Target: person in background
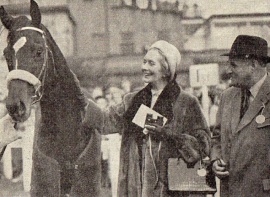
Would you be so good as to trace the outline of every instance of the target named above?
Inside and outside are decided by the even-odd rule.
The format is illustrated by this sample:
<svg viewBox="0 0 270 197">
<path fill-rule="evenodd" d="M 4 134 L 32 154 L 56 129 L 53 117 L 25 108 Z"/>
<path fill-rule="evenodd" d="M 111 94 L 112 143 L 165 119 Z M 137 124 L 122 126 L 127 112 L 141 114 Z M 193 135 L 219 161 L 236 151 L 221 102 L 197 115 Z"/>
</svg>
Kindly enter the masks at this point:
<svg viewBox="0 0 270 197">
<path fill-rule="evenodd" d="M 121 103 L 110 107 L 107 111 L 103 111 L 93 102 L 89 103 L 84 122 L 85 128 L 96 128 L 102 133 L 111 131 L 110 126 L 118 127 L 117 131 L 122 133 L 122 138 L 120 154 L 120 165 L 118 185 L 118 196 L 121 197 L 152 197 L 189 196 L 185 193 L 169 191 L 167 174 L 169 158 L 182 158 L 187 164 L 194 164 L 203 158 L 209 155 L 210 145 L 210 133 L 200 107 L 197 99 L 193 96 L 183 91 L 180 86 L 176 83 L 176 69 L 180 64 L 181 56 L 177 48 L 168 42 L 160 40 L 156 42 L 150 47 L 143 60 L 142 67 L 142 80 L 149 85 L 140 90 L 126 95 Z M 142 104 L 151 108 L 168 119 L 165 125 L 146 125 L 143 129 L 132 122 L 135 115 Z"/>
<path fill-rule="evenodd" d="M 212 168 L 217 177 L 221 179 L 221 197 L 270 197 L 270 101 L 270 78 L 267 72 L 266 64 L 270 62 L 270 57 L 267 56 L 268 46 L 267 41 L 260 37 L 245 35 L 239 35 L 235 40 L 231 48 L 230 53 L 225 55 L 229 57 L 231 80 L 231 87 L 225 90 L 221 98 L 217 118 L 217 125 L 214 131 L 213 144 L 211 154 L 212 164 Z"/>
<path fill-rule="evenodd" d="M 101 166 L 101 183 L 102 187 L 109 188 L 110 188 L 111 182 L 110 184 L 109 171 L 109 152 L 108 141 L 109 139 L 104 135 L 102 135 L 101 138 L 101 151 L 102 155 Z M 108 107 L 108 103 L 107 99 L 103 96 L 99 96 L 95 97 L 95 99 L 96 104 L 102 109 L 106 109 Z"/>
<path fill-rule="evenodd" d="M 107 99 L 103 96 L 97 96 L 96 98 L 95 96 L 95 101 L 98 106 L 103 109 L 106 109 L 108 107 L 108 103 Z"/>
<path fill-rule="evenodd" d="M 208 125 L 209 127 L 209 112 L 211 104 L 211 99 L 209 95 L 208 87 L 206 86 L 202 86 L 198 87 L 193 87 L 193 94 L 198 100 L 201 108 L 205 118 Z"/>
<path fill-rule="evenodd" d="M 109 100 L 109 105 L 116 105 L 122 102 L 122 99 L 124 94 L 124 90 L 120 88 L 113 86 L 109 88 L 109 92 L 110 96 L 108 100 Z"/>
<path fill-rule="evenodd" d="M 226 85 L 224 84 L 218 84 L 215 88 L 214 94 L 213 97 L 213 103 L 210 107 L 209 114 L 209 123 L 210 129 L 212 132 L 216 124 L 216 116 L 218 109 L 221 97 L 222 92 L 226 89 Z"/>
<path fill-rule="evenodd" d="M 123 77 L 122 81 L 121 82 L 121 87 L 125 95 L 126 94 L 131 92 L 131 83 L 128 79 L 127 77 Z"/>
<path fill-rule="evenodd" d="M 6 94 L 2 91 L 0 91 L 0 118 L 4 117 L 8 112 L 7 113 L 6 105 L 6 101 L 5 103 L 6 98 Z"/>
<path fill-rule="evenodd" d="M 200 87 L 194 87 L 193 90 L 193 94 L 198 100 L 200 105 L 202 105 L 202 96 L 203 98 L 202 92 L 202 88 Z"/>
<path fill-rule="evenodd" d="M 113 126 L 111 126 L 110 134 L 106 135 L 108 139 L 109 157 L 109 165 L 110 173 L 111 187 L 112 197 L 116 197 L 117 195 L 118 178 L 119 172 L 120 157 L 121 137 L 121 131 L 116 130 L 116 131 L 113 130 L 118 129 Z M 109 102 L 109 106 L 117 105 L 118 104 L 122 103 L 123 99 L 123 90 L 125 89 L 121 89 L 117 87 L 111 86 L 113 87 L 110 87 L 107 93 L 108 100 Z M 127 91 L 129 90 L 128 87 L 124 90 Z"/>
</svg>

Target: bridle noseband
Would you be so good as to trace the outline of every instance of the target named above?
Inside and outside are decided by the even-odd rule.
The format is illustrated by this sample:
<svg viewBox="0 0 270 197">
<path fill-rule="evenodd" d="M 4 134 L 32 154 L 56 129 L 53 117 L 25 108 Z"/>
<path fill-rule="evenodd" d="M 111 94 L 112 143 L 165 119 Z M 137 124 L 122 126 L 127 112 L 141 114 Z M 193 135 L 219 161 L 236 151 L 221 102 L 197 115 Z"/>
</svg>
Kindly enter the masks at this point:
<svg viewBox="0 0 270 197">
<path fill-rule="evenodd" d="M 8 73 L 7 78 L 7 85 L 9 84 L 11 80 L 17 79 L 25 81 L 29 83 L 34 86 L 35 90 L 35 95 L 31 98 L 33 98 L 32 104 L 34 104 L 40 101 L 43 95 L 44 91 L 44 87 L 45 79 L 48 73 L 48 52 L 52 53 L 47 44 L 46 38 L 45 35 L 46 35 L 44 31 L 38 28 L 27 26 L 28 27 L 23 27 L 16 30 L 18 32 L 26 30 L 30 30 L 38 32 L 41 34 L 45 44 L 45 49 L 44 60 L 42 68 L 38 76 L 39 77 L 37 77 L 28 71 L 19 69 L 17 68 L 17 64 L 16 51 L 15 53 L 15 57 L 16 63 L 15 68 Z"/>
</svg>

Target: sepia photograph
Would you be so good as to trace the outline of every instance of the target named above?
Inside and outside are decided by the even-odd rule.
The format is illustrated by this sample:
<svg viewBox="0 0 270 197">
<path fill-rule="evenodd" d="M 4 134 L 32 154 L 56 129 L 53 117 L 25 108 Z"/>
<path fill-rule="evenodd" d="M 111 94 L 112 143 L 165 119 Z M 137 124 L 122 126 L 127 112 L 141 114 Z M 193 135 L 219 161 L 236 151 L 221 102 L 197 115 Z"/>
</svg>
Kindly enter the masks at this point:
<svg viewBox="0 0 270 197">
<path fill-rule="evenodd" d="M 270 197 L 270 0 L 56 0 L 0 0 L 0 183 L 0 197 Z"/>
</svg>

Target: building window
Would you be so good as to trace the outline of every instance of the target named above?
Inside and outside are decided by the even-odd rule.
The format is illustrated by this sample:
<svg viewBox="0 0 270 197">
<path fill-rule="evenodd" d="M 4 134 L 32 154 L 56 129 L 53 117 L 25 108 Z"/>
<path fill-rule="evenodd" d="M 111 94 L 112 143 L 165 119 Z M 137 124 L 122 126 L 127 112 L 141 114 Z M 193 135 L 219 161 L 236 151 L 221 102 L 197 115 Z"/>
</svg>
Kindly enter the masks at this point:
<svg viewBox="0 0 270 197">
<path fill-rule="evenodd" d="M 93 42 L 92 42 L 94 50 L 95 48 L 95 53 L 99 53 L 98 54 L 102 53 L 102 54 L 106 52 L 106 35 L 103 33 L 93 33 L 92 36 Z"/>
<path fill-rule="evenodd" d="M 133 32 L 125 32 L 121 33 L 121 43 L 120 45 L 122 54 L 126 54 L 125 55 L 129 54 L 133 54 L 134 52 L 134 47 L 133 36 L 134 38 Z"/>
<path fill-rule="evenodd" d="M 158 40 L 164 40 L 169 42 L 170 40 L 170 32 L 167 30 L 162 30 L 158 32 Z"/>
<path fill-rule="evenodd" d="M 223 27 L 236 26 L 240 27 L 245 26 L 248 24 L 245 22 L 236 22 L 228 23 L 224 22 L 226 23 L 222 22 L 216 22 L 215 24 L 214 22 L 215 27 Z"/>
</svg>

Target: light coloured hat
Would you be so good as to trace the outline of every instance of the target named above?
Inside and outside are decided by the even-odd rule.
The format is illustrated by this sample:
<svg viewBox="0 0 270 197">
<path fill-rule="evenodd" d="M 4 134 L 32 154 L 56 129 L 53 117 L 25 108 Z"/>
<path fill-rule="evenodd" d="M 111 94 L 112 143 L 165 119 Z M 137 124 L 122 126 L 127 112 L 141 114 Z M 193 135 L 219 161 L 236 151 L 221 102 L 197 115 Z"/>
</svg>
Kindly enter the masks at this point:
<svg viewBox="0 0 270 197">
<path fill-rule="evenodd" d="M 166 58 L 166 59 L 168 63 L 168 68 L 165 69 L 168 69 L 170 71 L 171 77 L 170 75 L 170 80 L 173 80 L 174 77 L 176 72 L 176 69 L 179 65 L 180 67 L 181 55 L 179 51 L 175 46 L 171 44 L 166 41 L 162 40 L 159 40 L 149 47 L 148 51 L 152 49 L 157 49 L 161 51 Z"/>
</svg>

